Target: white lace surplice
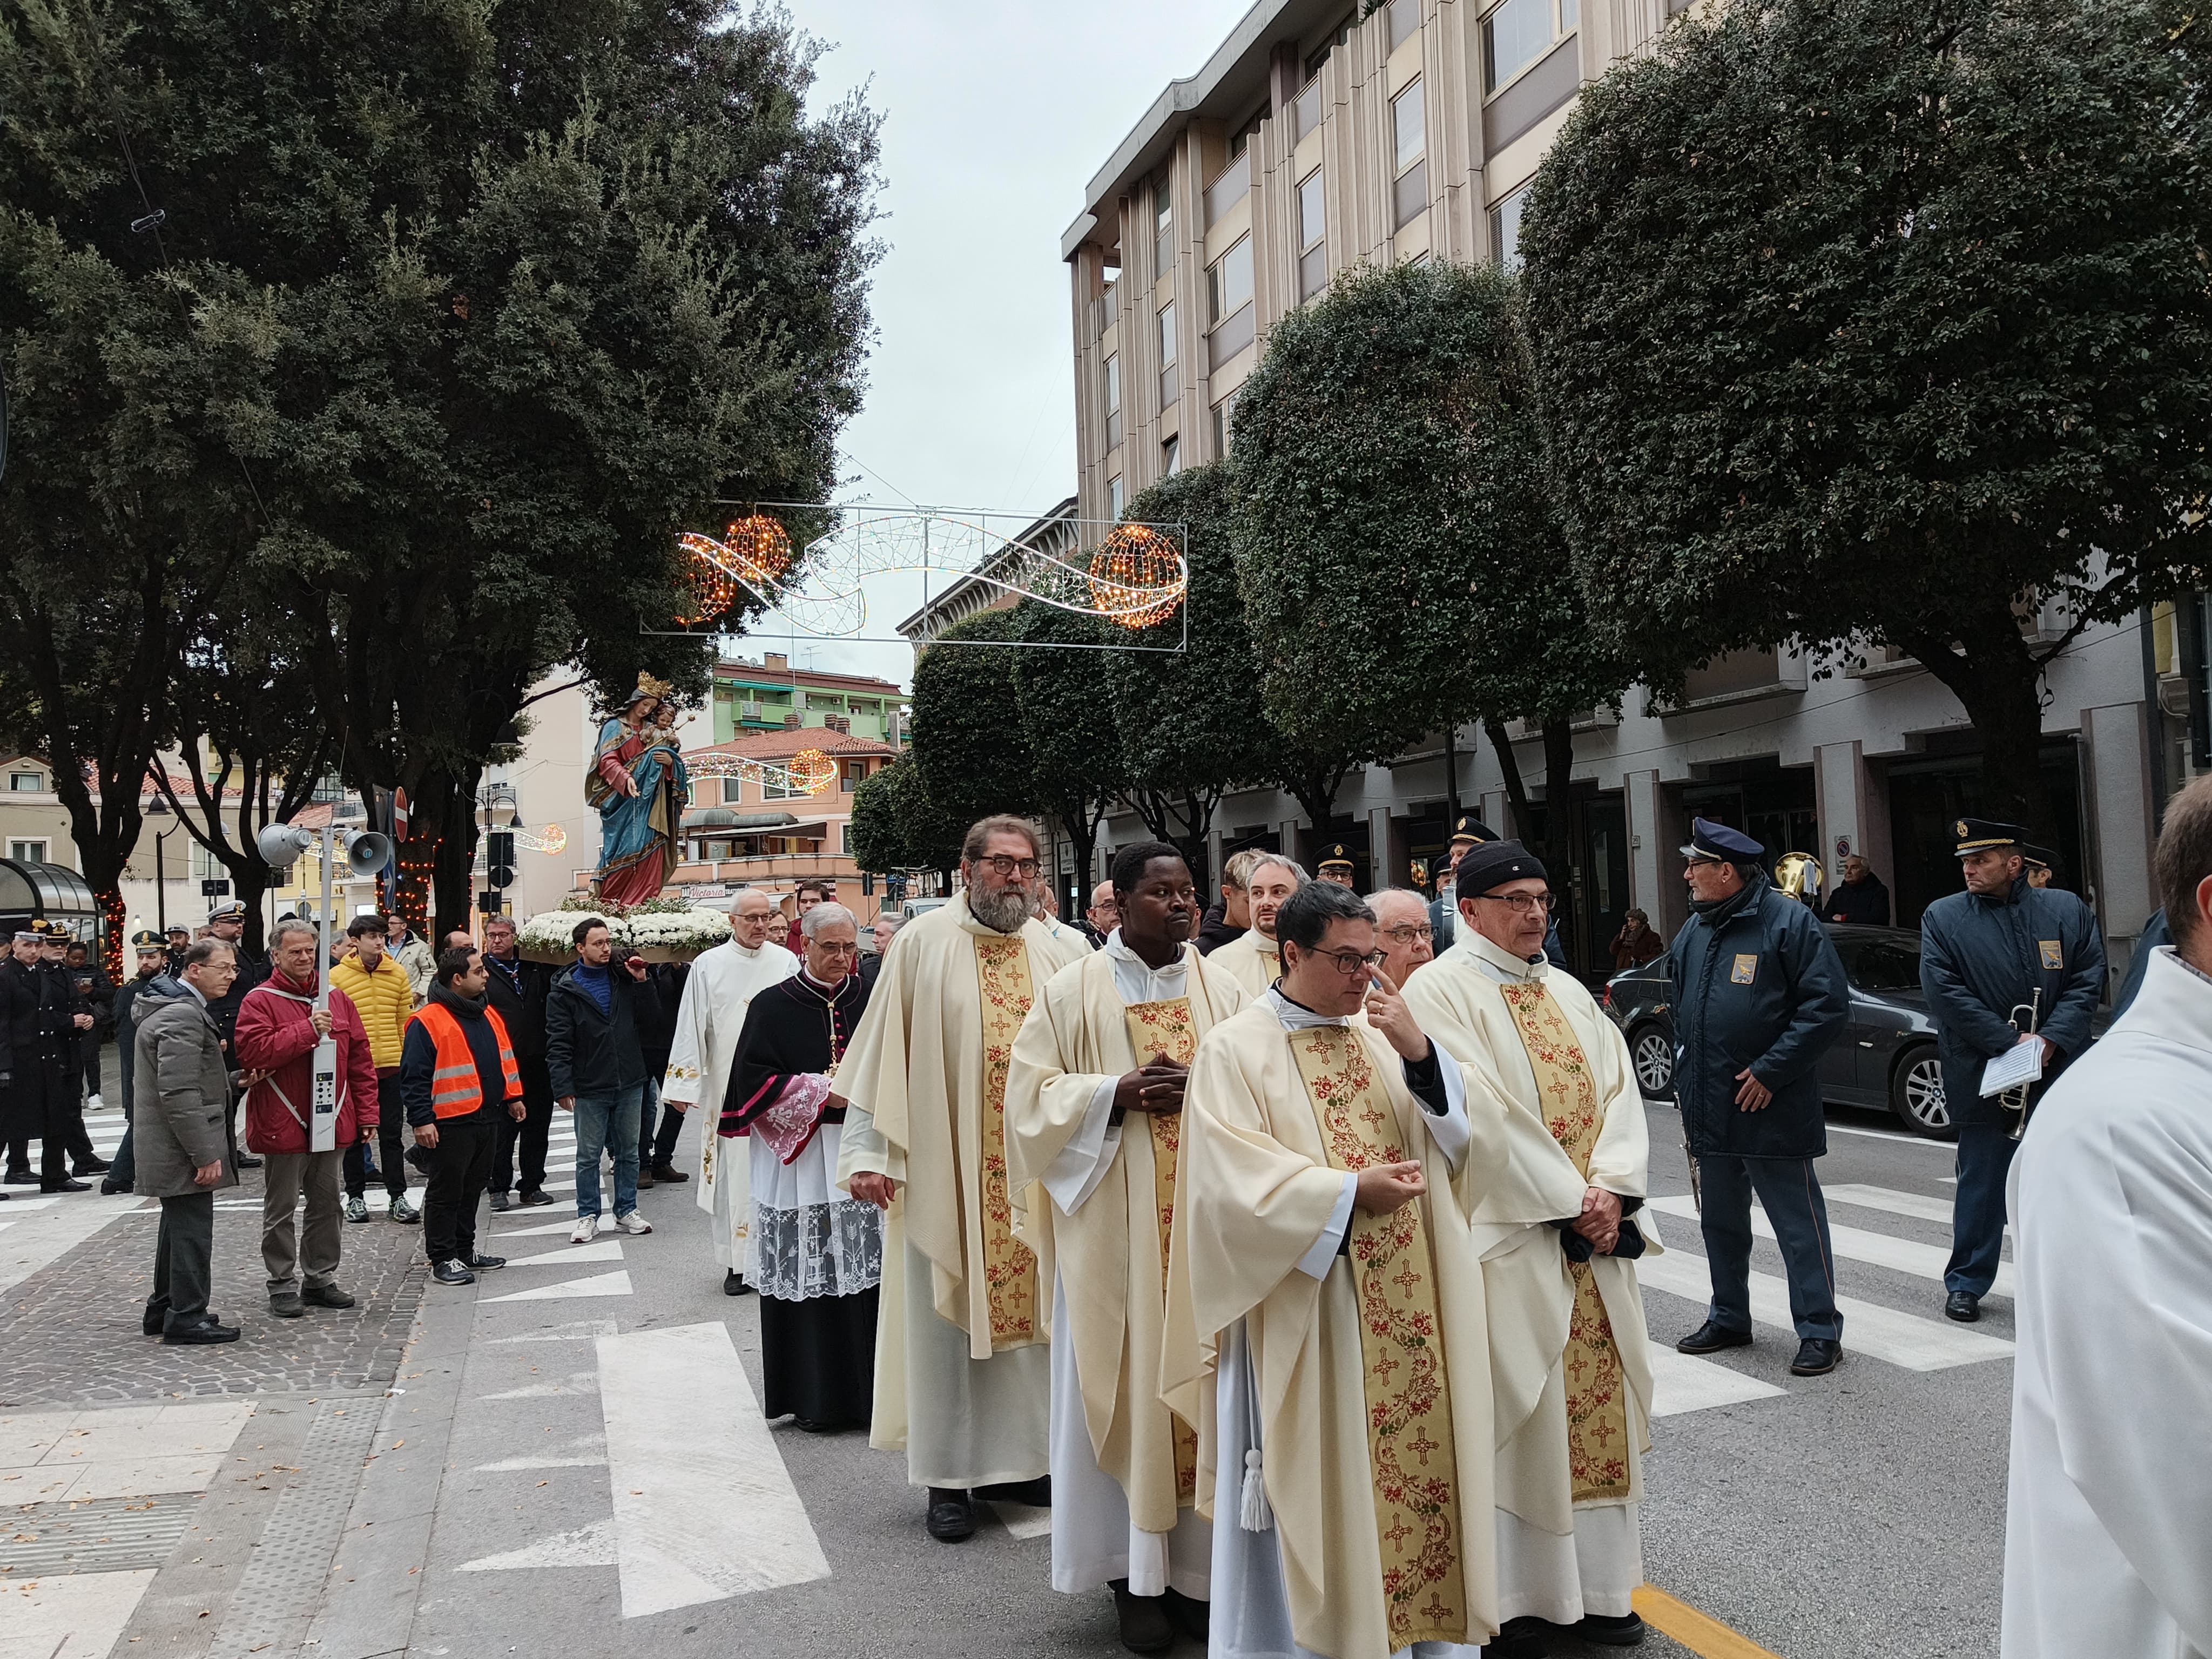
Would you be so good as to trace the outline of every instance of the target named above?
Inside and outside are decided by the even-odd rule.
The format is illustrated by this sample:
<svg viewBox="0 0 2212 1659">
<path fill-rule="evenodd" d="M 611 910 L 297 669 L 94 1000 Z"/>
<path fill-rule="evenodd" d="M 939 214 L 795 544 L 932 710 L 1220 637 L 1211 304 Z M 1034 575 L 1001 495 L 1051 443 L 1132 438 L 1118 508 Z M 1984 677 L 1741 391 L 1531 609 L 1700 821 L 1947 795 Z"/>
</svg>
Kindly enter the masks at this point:
<svg viewBox="0 0 2212 1659">
<path fill-rule="evenodd" d="M 749 1146 L 755 1221 L 748 1242 L 745 1276 L 762 1295 L 788 1302 L 858 1294 L 879 1285 L 883 1257 L 882 1213 L 872 1205 L 855 1203 L 833 1186 L 842 1126 L 825 1122 L 791 1164 L 782 1164 L 769 1144 L 758 1134 L 724 1145 Z"/>
</svg>

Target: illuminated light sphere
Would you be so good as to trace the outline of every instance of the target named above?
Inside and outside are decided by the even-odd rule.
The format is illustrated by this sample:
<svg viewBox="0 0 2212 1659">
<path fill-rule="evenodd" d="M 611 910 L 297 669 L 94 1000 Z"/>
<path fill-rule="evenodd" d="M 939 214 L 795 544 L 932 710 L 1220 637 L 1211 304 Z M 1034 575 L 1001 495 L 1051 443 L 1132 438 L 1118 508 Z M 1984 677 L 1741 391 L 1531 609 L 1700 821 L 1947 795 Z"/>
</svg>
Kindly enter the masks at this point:
<svg viewBox="0 0 2212 1659">
<path fill-rule="evenodd" d="M 807 749 L 794 755 L 786 766 L 790 787 L 810 795 L 820 794 L 836 782 L 838 774 L 836 763 L 819 749 Z"/>
<path fill-rule="evenodd" d="M 1172 616 L 1183 599 L 1186 583 L 1182 562 L 1170 539 L 1159 532 L 1143 524 L 1123 524 L 1109 533 L 1091 558 L 1087 578 L 1094 605 L 1105 618 L 1133 631 L 1152 626 Z"/>
<path fill-rule="evenodd" d="M 735 562 L 740 574 L 765 584 L 776 581 L 788 570 L 793 558 L 789 536 L 779 521 L 757 512 L 744 519 L 730 523 L 722 540 L 723 550 Z"/>
<path fill-rule="evenodd" d="M 544 845 L 542 850 L 550 855 L 557 855 L 565 850 L 568 843 L 567 832 L 562 825 L 556 823 L 550 827 L 542 838 Z"/>
<path fill-rule="evenodd" d="M 683 577 L 693 601 L 676 619 L 680 625 L 691 626 L 726 615 L 738 599 L 738 583 L 725 565 L 720 545 L 708 537 L 688 532 L 678 539 L 683 559 Z"/>
</svg>

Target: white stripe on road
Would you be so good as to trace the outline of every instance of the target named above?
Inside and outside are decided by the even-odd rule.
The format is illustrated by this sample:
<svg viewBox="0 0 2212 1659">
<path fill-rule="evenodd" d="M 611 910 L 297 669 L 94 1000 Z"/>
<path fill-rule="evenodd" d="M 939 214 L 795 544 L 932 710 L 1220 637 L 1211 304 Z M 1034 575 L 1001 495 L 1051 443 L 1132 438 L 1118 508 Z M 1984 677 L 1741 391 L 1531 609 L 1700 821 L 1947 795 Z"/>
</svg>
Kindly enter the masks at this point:
<svg viewBox="0 0 2212 1659">
<path fill-rule="evenodd" d="M 1860 1261 L 1939 1284 L 1944 1280 L 1950 1254 L 1947 1248 L 1893 1237 L 1831 1221 L 1828 1228 L 1833 1250 L 1839 1258 Z M 1692 1199 L 1684 1196 L 1650 1199 L 1650 1207 L 1674 1215 L 1694 1218 L 1697 1212 Z M 2010 1298 L 2014 1294 L 2011 1264 L 2000 1262 L 1991 1293 Z M 1749 1221 L 1755 1236 L 1771 1241 L 1777 1239 L 1774 1229 L 1763 1212 L 1754 1207 Z"/>
<path fill-rule="evenodd" d="M 627 1296 L 635 1293 L 627 1270 L 589 1277 L 563 1281 L 498 1296 L 479 1298 L 480 1304 L 485 1304 L 577 1297 Z"/>
<path fill-rule="evenodd" d="M 507 1264 L 511 1267 L 568 1264 L 623 1260 L 623 1248 L 619 1239 L 608 1239 L 532 1255 L 509 1257 Z"/>
<path fill-rule="evenodd" d="M 624 1617 L 636 1617 L 729 1596 L 828 1577 L 830 1570 L 724 1324 L 717 1322 L 603 1337 L 597 1346 Z M 672 1399 L 690 1402 L 686 1411 L 671 1412 Z"/>
<path fill-rule="evenodd" d="M 2014 1343 L 1978 1333 L 1947 1321 L 1904 1314 L 1881 1305 L 1838 1295 L 1834 1303 L 1844 1319 L 1844 1346 L 1846 1353 L 1855 1352 L 1912 1370 L 1929 1371 L 2010 1357 Z M 1636 1264 L 1638 1279 L 1646 1286 L 1702 1304 L 1710 1304 L 1710 1272 L 1705 1257 L 1676 1250 L 1660 1255 L 1642 1257 Z M 1752 1316 L 1760 1324 L 1794 1330 L 1787 1284 L 1782 1278 L 1754 1272 L 1748 1276 Z"/>
<path fill-rule="evenodd" d="M 1951 1226 L 1954 1220 L 1955 1198 L 1929 1195 L 1869 1185 L 1847 1183 L 1822 1188 L 1825 1197 L 1832 1203 L 1838 1202 Z"/>
<path fill-rule="evenodd" d="M 521 1548 L 465 1562 L 455 1569 L 458 1572 L 616 1565 L 617 1557 L 613 1520 L 596 1522 L 577 1530 L 556 1534 Z"/>
<path fill-rule="evenodd" d="M 1711 1360 L 1680 1354 L 1671 1347 L 1655 1342 L 1648 1344 L 1648 1358 L 1653 1376 L 1655 1396 L 1650 1411 L 1655 1419 L 1786 1395 L 1787 1390 Z"/>
<path fill-rule="evenodd" d="M 1049 1535 L 1051 1528 L 1052 1510 L 1048 1507 L 1037 1507 L 1006 1500 L 983 1500 L 995 1515 L 1006 1532 L 1015 1539 L 1024 1540 Z"/>
<path fill-rule="evenodd" d="M 497 1233 L 496 1237 L 502 1239 L 531 1237 L 540 1237 L 568 1233 L 573 1230 L 577 1218 L 572 1217 L 530 1227 L 503 1230 Z M 605 1215 L 610 1213 L 604 1209 L 601 1213 Z"/>
</svg>

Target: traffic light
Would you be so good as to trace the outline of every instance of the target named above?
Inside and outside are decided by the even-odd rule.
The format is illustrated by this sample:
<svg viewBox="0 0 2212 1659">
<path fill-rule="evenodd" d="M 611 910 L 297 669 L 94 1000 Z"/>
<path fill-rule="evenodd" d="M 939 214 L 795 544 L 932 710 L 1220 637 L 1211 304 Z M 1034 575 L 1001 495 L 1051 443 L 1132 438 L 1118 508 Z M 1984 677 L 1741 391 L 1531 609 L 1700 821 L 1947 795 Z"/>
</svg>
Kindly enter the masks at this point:
<svg viewBox="0 0 2212 1659">
<path fill-rule="evenodd" d="M 516 878 L 514 835 L 510 830 L 493 830 L 487 833 L 486 854 L 486 878 L 488 886 L 495 890 L 502 890 L 513 884 Z"/>
</svg>

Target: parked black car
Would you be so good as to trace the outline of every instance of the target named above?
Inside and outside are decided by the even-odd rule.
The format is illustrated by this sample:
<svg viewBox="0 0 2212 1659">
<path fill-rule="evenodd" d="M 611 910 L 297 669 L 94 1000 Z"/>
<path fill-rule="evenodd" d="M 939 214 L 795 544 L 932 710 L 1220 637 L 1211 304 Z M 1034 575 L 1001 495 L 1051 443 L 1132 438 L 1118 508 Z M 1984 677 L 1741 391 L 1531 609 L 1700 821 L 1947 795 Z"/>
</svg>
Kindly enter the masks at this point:
<svg viewBox="0 0 2212 1659">
<path fill-rule="evenodd" d="M 1820 1066 L 1824 1097 L 1830 1103 L 1891 1109 L 1916 1133 L 1937 1139 L 1955 1139 L 1935 1044 L 1936 1029 L 1920 991 L 1920 935 L 1911 929 L 1830 924 L 1828 930 L 1844 966 L 1850 988 L 1850 1015 L 1845 1036 L 1824 1055 Z M 1652 1098 L 1672 1098 L 1676 1041 L 1671 1012 L 1674 988 L 1668 958 L 1663 956 L 1644 966 L 1616 975 L 1605 986 L 1604 1006 L 1626 1035 L 1643 1092 Z"/>
</svg>

